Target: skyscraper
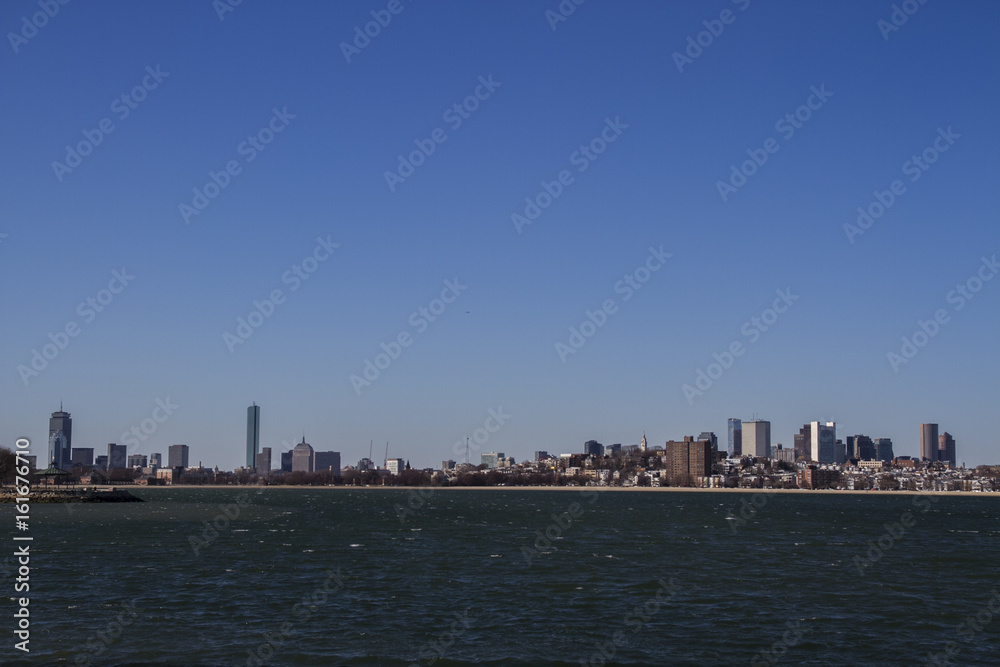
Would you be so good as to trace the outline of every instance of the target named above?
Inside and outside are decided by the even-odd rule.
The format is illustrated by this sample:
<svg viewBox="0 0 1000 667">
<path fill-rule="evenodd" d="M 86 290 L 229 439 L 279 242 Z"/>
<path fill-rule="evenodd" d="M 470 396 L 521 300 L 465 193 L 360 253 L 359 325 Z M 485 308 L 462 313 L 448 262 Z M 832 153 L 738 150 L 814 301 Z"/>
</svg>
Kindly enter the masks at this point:
<svg viewBox="0 0 1000 667">
<path fill-rule="evenodd" d="M 806 424 L 800 429 L 799 433 L 794 435 L 793 444 L 797 461 L 811 461 L 811 424 Z"/>
<path fill-rule="evenodd" d="M 728 443 L 727 452 L 729 457 L 740 457 L 742 453 L 742 423 L 740 419 L 734 418 L 728 419 Z"/>
<path fill-rule="evenodd" d="M 259 449 L 260 407 L 255 403 L 247 409 L 247 435 L 246 468 L 252 468 L 256 467 L 257 456 Z"/>
<path fill-rule="evenodd" d="M 713 451 L 716 452 L 718 451 L 718 442 L 716 434 L 713 432 L 703 432 L 698 435 L 697 440 L 707 440 L 711 443 Z"/>
<path fill-rule="evenodd" d="M 113 443 L 108 443 L 108 461 L 107 470 L 118 469 L 123 469 L 127 467 L 127 446 Z"/>
<path fill-rule="evenodd" d="M 302 441 L 292 449 L 292 471 L 310 472 L 314 472 L 314 450 L 305 440 L 304 435 Z"/>
<path fill-rule="evenodd" d="M 946 463 L 953 468 L 957 466 L 956 457 L 956 446 L 954 438 L 949 433 L 945 432 L 939 435 L 939 443 L 938 452 L 939 460 Z"/>
<path fill-rule="evenodd" d="M 835 422 L 828 422 L 822 425 L 819 421 L 810 422 L 810 433 L 811 439 L 810 456 L 810 460 L 819 463 L 836 463 L 836 426 Z"/>
<path fill-rule="evenodd" d="M 876 455 L 879 460 L 887 463 L 891 463 L 894 457 L 892 441 L 888 438 L 877 438 L 874 442 L 876 449 Z"/>
<path fill-rule="evenodd" d="M 51 414 L 49 426 L 50 461 L 55 460 L 57 468 L 65 468 L 71 466 L 72 454 L 72 419 L 70 413 L 63 411 L 60 404 L 60 410 Z"/>
<path fill-rule="evenodd" d="M 71 461 L 72 465 L 79 465 L 88 467 L 93 466 L 94 460 L 94 448 L 73 448 Z"/>
<path fill-rule="evenodd" d="M 271 459 L 272 451 L 272 447 L 264 447 L 258 455 L 257 455 L 255 468 L 258 474 L 267 475 L 271 470 L 272 464 Z"/>
<path fill-rule="evenodd" d="M 149 466 L 162 467 L 162 457 L 161 453 L 151 453 L 150 456 Z"/>
<path fill-rule="evenodd" d="M 332 471 L 335 476 L 341 475 L 341 456 L 339 452 L 331 451 L 320 452 L 318 451 L 314 453 L 314 471 Z M 389 459 L 391 462 L 393 459 Z"/>
<path fill-rule="evenodd" d="M 188 445 L 183 444 L 169 445 L 168 452 L 168 467 L 172 468 L 181 467 L 188 468 L 189 453 L 189 449 Z"/>
<path fill-rule="evenodd" d="M 771 451 L 771 445 L 770 422 L 765 420 L 750 420 L 742 423 L 743 439 L 743 455 L 761 458 L 766 458 L 770 457 Z"/>
<path fill-rule="evenodd" d="M 938 461 L 938 456 L 939 437 L 938 430 L 938 424 L 934 423 L 922 423 L 920 427 L 921 434 L 920 445 L 920 459 L 928 461 Z"/>
<path fill-rule="evenodd" d="M 590 456 L 601 457 L 603 454 L 603 445 L 595 440 L 589 440 L 584 445 L 584 454 Z"/>
</svg>

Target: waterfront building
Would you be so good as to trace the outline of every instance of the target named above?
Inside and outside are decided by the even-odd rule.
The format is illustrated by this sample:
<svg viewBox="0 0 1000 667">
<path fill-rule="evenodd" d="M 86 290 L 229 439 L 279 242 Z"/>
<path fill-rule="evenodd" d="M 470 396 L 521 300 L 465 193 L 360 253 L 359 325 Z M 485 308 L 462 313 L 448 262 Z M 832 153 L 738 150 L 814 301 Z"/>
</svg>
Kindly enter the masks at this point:
<svg viewBox="0 0 1000 667">
<path fill-rule="evenodd" d="M 168 447 L 168 464 L 170 468 L 175 468 L 180 467 L 185 468 L 189 467 L 189 449 L 188 445 L 182 444 L 175 444 Z"/>
<path fill-rule="evenodd" d="M 162 467 L 162 453 L 150 453 L 150 459 L 149 463 L 151 467 L 158 467 L 156 468 Z"/>
<path fill-rule="evenodd" d="M 132 454 L 127 456 L 127 468 L 145 468 L 148 464 L 146 455 L 138 454 Z"/>
<path fill-rule="evenodd" d="M 934 423 L 922 423 L 920 426 L 920 459 L 933 462 L 938 460 L 939 435 L 938 430 L 938 424 Z"/>
<path fill-rule="evenodd" d="M 95 459 L 94 463 L 94 467 L 101 470 L 107 470 L 108 456 L 106 455 L 98 455 Z"/>
<path fill-rule="evenodd" d="M 849 457 L 849 450 L 848 445 L 837 439 L 834 448 L 834 457 L 833 462 L 839 465 L 845 464 Z"/>
<path fill-rule="evenodd" d="M 305 440 L 304 435 L 302 441 L 292 449 L 292 472 L 314 472 L 314 449 Z"/>
<path fill-rule="evenodd" d="M 728 419 L 728 436 L 727 453 L 730 458 L 739 458 L 742 454 L 742 423 L 740 419 L 734 418 Z"/>
<path fill-rule="evenodd" d="M 260 407 L 255 403 L 247 409 L 246 461 L 246 468 L 255 468 L 259 449 L 260 413 Z"/>
<path fill-rule="evenodd" d="M 387 468 L 391 474 L 396 475 L 400 474 L 405 468 L 405 463 L 404 459 L 398 458 L 393 458 L 391 459 L 387 459 L 386 464 Z"/>
<path fill-rule="evenodd" d="M 672 484 L 694 484 L 697 477 L 709 477 L 712 471 L 713 455 L 712 443 L 708 440 L 696 440 L 690 436 L 685 436 L 683 441 L 667 441 L 664 450 L 664 463 L 666 470 L 666 475 Z"/>
<path fill-rule="evenodd" d="M 94 448 L 72 448 L 71 465 L 74 466 L 78 465 L 90 467 L 94 464 Z"/>
<path fill-rule="evenodd" d="M 750 420 L 742 423 L 743 455 L 761 458 L 769 458 L 771 443 L 770 422 L 766 420 Z"/>
</svg>

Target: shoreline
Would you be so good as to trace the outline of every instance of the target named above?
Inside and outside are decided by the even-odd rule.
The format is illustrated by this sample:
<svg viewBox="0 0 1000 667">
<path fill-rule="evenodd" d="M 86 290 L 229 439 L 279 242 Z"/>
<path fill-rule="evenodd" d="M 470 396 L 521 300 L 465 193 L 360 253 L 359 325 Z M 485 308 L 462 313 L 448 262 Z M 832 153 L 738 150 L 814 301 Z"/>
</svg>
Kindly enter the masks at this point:
<svg viewBox="0 0 1000 667">
<path fill-rule="evenodd" d="M 177 485 L 152 486 L 132 485 L 115 487 L 121 489 L 184 489 L 245 490 L 289 489 L 335 491 L 342 490 L 364 490 L 368 491 L 391 490 L 420 490 L 429 489 L 444 491 L 459 491 L 463 490 L 482 491 L 574 491 L 619 492 L 716 493 L 729 494 L 733 493 L 798 494 L 887 495 L 924 495 L 966 497 L 1000 497 L 1000 493 L 963 491 L 916 491 L 809 489 L 714 488 L 676 487 L 631 487 L 563 486 L 386 486 L 379 485 L 363 486 L 248 485 Z"/>
</svg>

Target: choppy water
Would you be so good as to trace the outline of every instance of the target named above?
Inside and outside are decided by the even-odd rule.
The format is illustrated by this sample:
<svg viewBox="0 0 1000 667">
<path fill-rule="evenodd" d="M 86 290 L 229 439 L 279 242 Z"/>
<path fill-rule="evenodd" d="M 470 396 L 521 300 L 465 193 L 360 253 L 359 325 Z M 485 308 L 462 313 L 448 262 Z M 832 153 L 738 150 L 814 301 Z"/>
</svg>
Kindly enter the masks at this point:
<svg viewBox="0 0 1000 667">
<path fill-rule="evenodd" d="M 250 490 L 237 518 L 225 520 L 220 504 L 235 503 L 240 489 L 150 489 L 137 491 L 148 503 L 32 507 L 32 654 L 23 664 L 162 665 L 492 665 L 667 664 L 920 664 L 952 642 L 953 664 L 1000 664 L 1000 615 L 988 611 L 994 589 L 1000 591 L 1000 498 L 943 498 L 935 502 L 916 496 L 802 495 L 759 496 L 755 515 L 742 504 L 751 494 L 638 492 L 583 495 L 578 491 L 438 490 L 422 504 L 407 490 Z M 11 615 L 4 613 L 6 642 L 0 649 L 2 664 L 22 664 L 13 647 Z M 880 537 L 886 549 L 880 559 L 861 569 L 858 561 Z M 218 536 L 193 547 L 190 538 L 203 534 L 205 520 L 219 525 Z M 902 522 L 905 534 L 887 538 L 884 523 Z M 578 514 L 572 524 L 560 529 L 551 515 Z M 13 527 L 13 507 L 7 505 L 0 520 Z M 978 629 L 959 625 L 979 613 Z M 401 519 L 397 507 L 416 506 Z M 538 538 L 548 529 L 550 544 Z"/>
</svg>

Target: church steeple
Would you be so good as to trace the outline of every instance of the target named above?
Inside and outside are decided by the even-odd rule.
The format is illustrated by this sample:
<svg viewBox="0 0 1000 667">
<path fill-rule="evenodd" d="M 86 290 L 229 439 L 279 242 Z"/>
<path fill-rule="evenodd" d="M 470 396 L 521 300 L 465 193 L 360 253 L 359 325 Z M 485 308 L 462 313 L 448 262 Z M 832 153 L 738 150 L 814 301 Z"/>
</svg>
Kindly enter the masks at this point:
<svg viewBox="0 0 1000 667">
<path fill-rule="evenodd" d="M 647 451 L 647 442 L 645 433 L 643 430 L 643 433 L 641 441 L 641 449 L 642 453 Z"/>
</svg>

